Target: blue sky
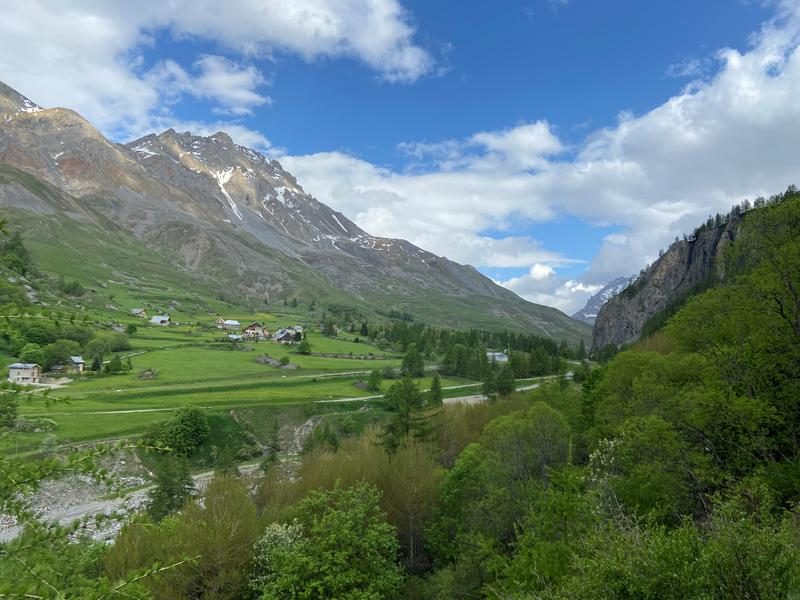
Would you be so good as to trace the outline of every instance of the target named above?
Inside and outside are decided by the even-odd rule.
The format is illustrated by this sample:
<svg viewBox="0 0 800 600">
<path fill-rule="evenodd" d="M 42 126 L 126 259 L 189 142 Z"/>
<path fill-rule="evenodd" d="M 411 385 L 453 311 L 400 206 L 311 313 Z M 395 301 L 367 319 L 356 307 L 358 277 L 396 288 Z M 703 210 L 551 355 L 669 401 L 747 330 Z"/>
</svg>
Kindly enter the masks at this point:
<svg viewBox="0 0 800 600">
<path fill-rule="evenodd" d="M 747 197 L 779 191 L 794 182 L 795 165 L 787 154 L 800 140 L 799 0 L 619 0 L 435 1 L 389 0 L 228 0 L 193 0 L 88 3 L 33 0 L 12 5 L 0 24 L 0 79 L 42 104 L 74 107 L 114 139 L 122 141 L 169 127 L 208 134 L 220 129 L 280 160 L 307 189 L 373 234 L 405 238 L 434 252 L 470 264 L 530 300 L 573 311 L 606 280 L 638 271 L 675 237 L 705 217 Z"/>
</svg>

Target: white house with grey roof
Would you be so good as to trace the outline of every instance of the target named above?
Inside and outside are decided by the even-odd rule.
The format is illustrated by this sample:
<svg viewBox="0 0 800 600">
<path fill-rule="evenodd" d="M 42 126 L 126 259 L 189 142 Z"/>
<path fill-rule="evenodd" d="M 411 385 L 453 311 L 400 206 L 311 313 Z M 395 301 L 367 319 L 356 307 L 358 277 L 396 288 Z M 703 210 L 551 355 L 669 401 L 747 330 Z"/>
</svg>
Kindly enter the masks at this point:
<svg viewBox="0 0 800 600">
<path fill-rule="evenodd" d="M 9 370 L 8 381 L 22 385 L 39 384 L 41 379 L 41 368 L 38 364 L 32 363 L 14 363 L 9 366 Z"/>
</svg>

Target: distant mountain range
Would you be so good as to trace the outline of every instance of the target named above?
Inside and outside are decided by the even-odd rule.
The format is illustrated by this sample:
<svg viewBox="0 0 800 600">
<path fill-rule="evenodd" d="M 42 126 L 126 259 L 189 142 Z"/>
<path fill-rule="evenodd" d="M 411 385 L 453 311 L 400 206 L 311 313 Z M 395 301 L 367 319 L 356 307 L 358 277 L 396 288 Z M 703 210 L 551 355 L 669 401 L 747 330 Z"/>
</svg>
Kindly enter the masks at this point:
<svg viewBox="0 0 800 600">
<path fill-rule="evenodd" d="M 593 326 L 602 306 L 621 292 L 636 279 L 636 275 L 628 277 L 618 277 L 607 284 L 587 301 L 586 305 L 580 310 L 573 314 L 572 318 Z"/>
<path fill-rule="evenodd" d="M 74 275 L 88 277 L 105 258 L 87 255 L 95 240 L 116 239 L 114 252 L 126 252 L 126 277 L 146 276 L 155 261 L 164 278 L 191 278 L 208 289 L 225 290 L 227 297 L 265 303 L 297 296 L 351 306 L 362 313 L 394 309 L 413 314 L 418 320 L 446 326 L 523 330 L 573 342 L 590 337 L 590 328 L 555 309 L 527 302 L 467 265 L 461 265 L 401 240 L 371 236 L 342 214 L 311 197 L 279 163 L 236 143 L 222 131 L 207 138 L 169 130 L 122 145 L 109 141 L 77 112 L 62 108 L 43 108 L 0 82 L 0 205 L 14 222 L 19 222 L 35 246 L 64 250 L 61 255 L 84 255 L 69 265 Z M 148 260 L 136 260 L 138 251 Z"/>
</svg>

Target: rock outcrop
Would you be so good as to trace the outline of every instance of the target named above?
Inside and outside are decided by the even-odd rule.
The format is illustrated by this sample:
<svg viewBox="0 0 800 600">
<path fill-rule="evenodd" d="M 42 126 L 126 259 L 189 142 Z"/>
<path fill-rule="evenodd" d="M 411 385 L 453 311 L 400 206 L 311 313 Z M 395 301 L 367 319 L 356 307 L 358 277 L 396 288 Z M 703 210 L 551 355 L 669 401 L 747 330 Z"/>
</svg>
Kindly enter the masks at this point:
<svg viewBox="0 0 800 600">
<path fill-rule="evenodd" d="M 638 340 L 646 323 L 653 317 L 672 303 L 679 301 L 723 275 L 722 261 L 718 259 L 726 246 L 736 238 L 740 223 L 740 219 L 733 219 L 722 225 L 704 230 L 694 239 L 677 241 L 654 263 L 624 290 L 602 306 L 594 324 L 592 349 L 597 351 L 610 345 L 618 347 Z"/>
</svg>

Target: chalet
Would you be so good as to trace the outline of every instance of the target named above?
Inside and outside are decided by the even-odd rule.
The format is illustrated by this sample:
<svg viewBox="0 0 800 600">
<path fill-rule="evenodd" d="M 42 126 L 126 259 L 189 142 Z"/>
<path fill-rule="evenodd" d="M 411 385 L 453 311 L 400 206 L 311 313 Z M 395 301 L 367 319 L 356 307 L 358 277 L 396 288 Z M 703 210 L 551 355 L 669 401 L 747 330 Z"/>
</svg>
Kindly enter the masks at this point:
<svg viewBox="0 0 800 600">
<path fill-rule="evenodd" d="M 29 384 L 39 384 L 41 377 L 41 368 L 38 364 L 32 363 L 15 363 L 9 366 L 9 370 L 8 381 L 13 383 L 26 385 Z"/>
<path fill-rule="evenodd" d="M 147 318 L 147 314 L 146 309 L 142 308 L 135 308 L 130 311 L 132 315 L 141 318 Z"/>
<path fill-rule="evenodd" d="M 487 352 L 486 354 L 489 362 L 498 363 L 507 363 L 509 359 L 508 355 L 503 352 Z"/>
<path fill-rule="evenodd" d="M 220 317 L 215 320 L 215 326 L 219 329 L 223 329 L 223 328 L 225 321 L 226 320 L 221 317 Z"/>
<path fill-rule="evenodd" d="M 265 331 L 262 325 L 258 322 L 254 322 L 249 325 L 243 329 L 243 336 L 247 338 L 258 339 L 266 337 Z"/>
<path fill-rule="evenodd" d="M 85 363 L 84 359 L 80 356 L 70 356 L 68 360 L 68 367 L 76 373 L 83 373 L 85 368 Z"/>
<path fill-rule="evenodd" d="M 237 320 L 228 319 L 223 321 L 222 328 L 226 330 L 239 330 L 241 327 L 241 323 Z"/>
<path fill-rule="evenodd" d="M 154 325 L 167 326 L 170 324 L 170 319 L 169 315 L 157 315 L 150 318 L 150 323 Z"/>
</svg>

